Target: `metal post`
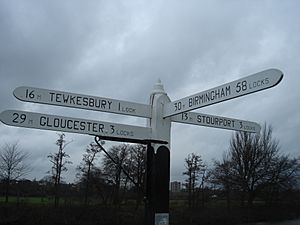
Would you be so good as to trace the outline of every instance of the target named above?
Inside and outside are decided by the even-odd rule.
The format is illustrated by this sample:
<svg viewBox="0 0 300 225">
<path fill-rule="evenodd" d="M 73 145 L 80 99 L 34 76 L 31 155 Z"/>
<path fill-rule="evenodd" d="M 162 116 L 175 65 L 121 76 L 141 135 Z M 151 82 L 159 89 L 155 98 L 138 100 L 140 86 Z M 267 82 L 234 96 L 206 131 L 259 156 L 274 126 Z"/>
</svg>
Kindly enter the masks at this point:
<svg viewBox="0 0 300 225">
<path fill-rule="evenodd" d="M 152 138 L 154 139 L 167 141 L 168 144 L 164 145 L 160 144 L 152 144 L 154 155 L 151 155 L 152 150 L 148 147 L 149 152 L 149 156 L 151 160 L 147 162 L 147 170 L 151 169 L 151 173 L 147 174 L 147 188 L 149 188 L 147 194 L 149 198 L 148 201 L 148 207 L 146 207 L 147 213 L 146 213 L 148 221 L 145 223 L 148 225 L 169 225 L 169 192 L 170 170 L 170 140 L 171 118 L 163 118 L 164 106 L 165 105 L 170 102 L 170 100 L 166 93 L 160 80 L 155 84 L 150 97 L 150 103 L 152 107 L 152 112 L 151 117 L 148 121 L 148 127 L 152 127 Z"/>
<path fill-rule="evenodd" d="M 170 169 L 170 152 L 168 148 L 164 146 L 160 146 L 157 151 L 155 155 L 155 171 L 154 192 L 154 196 L 155 221 L 154 225 L 168 225 L 169 223 L 169 191 Z"/>
<path fill-rule="evenodd" d="M 145 225 L 153 225 L 154 223 L 154 215 L 153 196 L 153 172 L 154 150 L 150 143 L 147 144 L 146 161 L 146 172 L 145 199 L 144 198 L 145 204 Z"/>
</svg>

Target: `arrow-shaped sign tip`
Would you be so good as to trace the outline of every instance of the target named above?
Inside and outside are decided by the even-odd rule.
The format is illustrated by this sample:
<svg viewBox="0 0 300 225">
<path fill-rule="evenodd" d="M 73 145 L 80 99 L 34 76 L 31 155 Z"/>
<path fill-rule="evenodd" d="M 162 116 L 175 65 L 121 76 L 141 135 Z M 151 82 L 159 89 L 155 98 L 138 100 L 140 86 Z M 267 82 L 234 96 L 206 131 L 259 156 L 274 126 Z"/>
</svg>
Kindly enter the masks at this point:
<svg viewBox="0 0 300 225">
<path fill-rule="evenodd" d="M 13 92 L 14 97 L 18 99 L 19 100 L 24 101 L 24 95 L 23 90 L 26 88 L 22 86 L 15 88 Z"/>
<path fill-rule="evenodd" d="M 274 68 L 273 68 L 269 70 L 270 73 L 275 75 L 278 76 L 278 81 L 272 86 L 275 86 L 280 83 L 283 78 L 284 75 L 282 71 L 278 69 Z"/>
</svg>

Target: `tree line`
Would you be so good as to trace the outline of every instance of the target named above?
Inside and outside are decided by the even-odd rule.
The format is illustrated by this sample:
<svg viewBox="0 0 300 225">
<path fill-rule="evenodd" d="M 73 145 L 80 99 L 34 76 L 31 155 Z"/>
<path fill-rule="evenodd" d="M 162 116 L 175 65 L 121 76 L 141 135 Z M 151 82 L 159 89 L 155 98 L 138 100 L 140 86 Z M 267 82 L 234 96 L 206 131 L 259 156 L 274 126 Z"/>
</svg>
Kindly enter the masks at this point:
<svg viewBox="0 0 300 225">
<path fill-rule="evenodd" d="M 269 205 L 287 200 L 288 194 L 292 193 L 300 188 L 300 157 L 296 158 L 280 152 L 279 141 L 272 136 L 272 127 L 265 124 L 260 134 L 253 134 L 245 132 L 235 132 L 230 140 L 229 149 L 223 153 L 222 160 L 213 160 L 213 164 L 210 169 L 202 160 L 200 155 L 194 153 L 190 154 L 185 159 L 185 166 L 186 170 L 183 174 L 187 176 L 185 186 L 189 194 L 188 197 L 189 207 L 195 207 L 197 201 L 204 202 L 205 200 L 203 194 L 205 190 L 219 190 L 214 193 L 222 193 L 226 199 L 228 209 L 232 206 L 232 202 L 239 201 L 242 207 L 246 205 L 249 207 L 253 206 L 254 200 L 258 199 Z"/>
<path fill-rule="evenodd" d="M 22 186 L 22 189 L 28 191 L 32 197 L 38 194 L 52 196 L 55 207 L 59 205 L 62 196 L 66 197 L 71 195 L 74 197 L 83 198 L 83 203 L 87 205 L 94 202 L 100 202 L 105 205 L 109 204 L 118 205 L 123 201 L 126 195 L 131 194 L 136 201 L 136 208 L 141 204 L 143 197 L 143 192 L 145 169 L 145 158 L 146 146 L 139 144 L 121 144 L 110 148 L 104 156 L 100 165 L 99 161 L 101 149 L 97 144 L 93 142 L 88 145 L 83 153 L 81 162 L 76 168 L 77 172 L 76 177 L 78 181 L 74 184 L 66 184 L 63 180 L 63 173 L 68 172 L 68 165 L 73 163 L 70 160 L 70 156 L 66 151 L 66 146 L 72 142 L 67 142 L 65 134 L 61 133 L 56 141 L 58 151 L 47 155 L 52 169 L 48 170 L 49 176 L 45 176 L 42 180 L 32 182 L 20 179 L 31 172 L 31 166 L 25 163 L 30 154 L 20 149 L 18 143 L 7 144 L 1 148 L 0 157 L 0 195 L 5 196 L 5 202 L 8 202 L 9 196 L 14 195 L 20 195 L 20 190 L 17 186 Z M 105 145 L 104 140 L 100 144 Z M 41 192 L 41 186 L 43 187 Z"/>
<path fill-rule="evenodd" d="M 203 161 L 201 155 L 197 153 L 188 154 L 184 161 L 185 168 L 183 174 L 185 178 L 184 185 L 184 194 L 188 208 L 204 207 L 205 202 L 221 197 L 225 199 L 228 209 L 239 202 L 240 206 L 252 207 L 256 199 L 270 205 L 283 201 L 293 191 L 299 191 L 300 165 L 300 158 L 292 157 L 281 152 L 278 141 L 273 136 L 272 127 L 265 124 L 260 134 L 255 134 L 244 132 L 234 132 L 231 138 L 228 150 L 223 153 L 223 157 L 219 160 L 215 160 L 209 165 Z M 73 184 L 62 183 L 62 174 L 66 172 L 70 163 L 70 157 L 66 152 L 66 147 L 72 142 L 67 142 L 65 134 L 61 133 L 56 141 L 57 151 L 48 155 L 51 166 L 50 175 L 39 182 L 35 181 L 30 183 L 31 187 L 31 195 L 52 196 L 55 207 L 59 205 L 62 196 L 78 197 L 86 205 L 97 203 L 118 206 L 123 202 L 129 200 L 134 200 L 136 209 L 142 204 L 146 167 L 146 146 L 137 144 L 121 144 L 110 148 L 99 163 L 100 153 L 104 151 L 94 141 L 88 145 L 83 153 L 81 163 L 77 167 L 77 182 Z M 18 143 L 4 145 L 1 149 L 0 156 L 0 163 L 1 193 L 7 202 L 10 195 L 16 195 L 17 180 L 19 186 L 23 185 L 22 191 L 26 190 L 26 182 L 19 179 L 29 173 L 31 168 L 26 163 L 29 154 L 20 149 Z M 106 145 L 103 140 L 100 145 Z"/>
</svg>

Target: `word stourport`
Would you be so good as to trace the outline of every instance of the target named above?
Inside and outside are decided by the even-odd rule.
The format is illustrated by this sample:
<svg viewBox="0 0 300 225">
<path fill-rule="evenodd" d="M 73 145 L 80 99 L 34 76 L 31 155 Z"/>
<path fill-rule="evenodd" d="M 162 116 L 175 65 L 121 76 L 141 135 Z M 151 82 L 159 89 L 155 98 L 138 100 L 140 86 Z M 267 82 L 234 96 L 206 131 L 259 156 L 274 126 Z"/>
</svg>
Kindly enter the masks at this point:
<svg viewBox="0 0 300 225">
<path fill-rule="evenodd" d="M 90 120 L 45 114 L 14 110 L 5 110 L 0 115 L 0 120 L 7 125 L 14 126 L 47 130 L 51 130 L 67 132 L 94 135 L 110 137 L 135 139 L 138 140 L 151 139 L 151 128 L 142 127 L 99 121 Z"/>
<path fill-rule="evenodd" d="M 45 104 L 60 106 L 76 108 L 107 112 L 128 115 L 149 118 L 151 117 L 150 106 L 142 104 L 113 99 L 93 96 L 85 95 L 45 89 L 29 87 L 19 87 L 14 90 L 13 94 L 16 98 L 23 101 L 30 102 Z"/>
<path fill-rule="evenodd" d="M 255 133 L 259 133 L 261 128 L 259 124 L 253 122 L 231 118 L 211 115 L 200 113 L 186 112 L 171 117 L 171 120 L 174 122 L 197 125 L 202 126 L 218 128 L 226 129 L 239 131 L 243 131 Z"/>
</svg>

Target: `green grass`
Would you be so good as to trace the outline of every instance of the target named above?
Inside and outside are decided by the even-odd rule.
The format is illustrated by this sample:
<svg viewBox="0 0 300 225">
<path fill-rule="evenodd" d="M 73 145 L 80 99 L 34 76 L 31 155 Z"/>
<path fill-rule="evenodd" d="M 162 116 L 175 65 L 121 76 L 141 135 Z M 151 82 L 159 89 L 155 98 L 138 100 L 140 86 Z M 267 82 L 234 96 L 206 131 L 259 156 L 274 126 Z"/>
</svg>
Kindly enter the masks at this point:
<svg viewBox="0 0 300 225">
<path fill-rule="evenodd" d="M 38 205 L 53 205 L 54 203 L 54 197 L 31 197 L 29 196 L 25 197 L 9 196 L 8 201 L 9 204 L 19 204 Z M 83 200 L 79 198 L 75 197 L 71 197 L 67 198 L 61 197 L 59 203 L 60 201 L 60 205 L 84 205 Z M 5 202 L 5 196 L 0 196 L 0 204 L 4 204 Z M 95 205 L 99 204 L 99 201 L 94 201 L 91 198 L 90 205 Z"/>
<path fill-rule="evenodd" d="M 46 197 L 25 197 L 9 196 L 8 199 L 8 203 L 20 203 L 37 204 L 48 204 L 53 203 L 53 199 L 49 199 Z M 5 198 L 4 196 L 0 196 L 0 203 L 5 203 Z"/>
</svg>

